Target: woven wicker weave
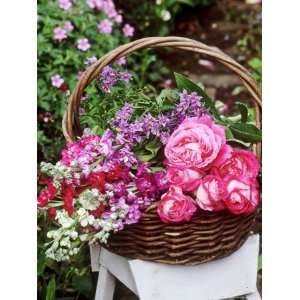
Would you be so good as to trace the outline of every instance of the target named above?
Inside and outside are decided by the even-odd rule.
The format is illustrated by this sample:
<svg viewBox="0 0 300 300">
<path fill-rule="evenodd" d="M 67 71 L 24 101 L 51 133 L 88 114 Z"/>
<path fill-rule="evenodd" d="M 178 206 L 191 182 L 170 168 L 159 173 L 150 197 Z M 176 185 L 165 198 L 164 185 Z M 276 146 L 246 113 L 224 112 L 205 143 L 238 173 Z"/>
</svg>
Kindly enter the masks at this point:
<svg viewBox="0 0 300 300">
<path fill-rule="evenodd" d="M 239 248 L 248 236 L 256 214 L 245 216 L 236 216 L 226 212 L 211 213 L 203 211 L 193 216 L 191 222 L 178 225 L 169 225 L 162 223 L 156 212 L 156 204 L 154 203 L 143 212 L 143 217 L 139 223 L 127 226 L 124 230 L 112 235 L 109 239 L 108 244 L 103 246 L 116 253 L 131 258 L 136 258 L 170 264 L 178 264 L 193 265 L 213 260 L 230 254 Z M 104 67 L 119 58 L 141 49 L 148 48 L 170 47 L 204 54 L 222 64 L 239 76 L 242 82 L 252 96 L 257 113 L 256 126 L 261 127 L 260 119 L 261 115 L 261 98 L 258 86 L 247 70 L 217 48 L 208 46 L 200 42 L 180 37 L 151 37 L 137 40 L 119 47 L 108 53 L 87 69 L 78 82 L 70 97 L 68 105 L 63 121 L 63 131 L 67 141 L 74 141 L 76 136 L 80 136 L 79 118 L 78 120 L 80 100 L 85 88 L 96 78 Z M 254 147 L 254 150 L 260 158 L 260 144 Z"/>
</svg>

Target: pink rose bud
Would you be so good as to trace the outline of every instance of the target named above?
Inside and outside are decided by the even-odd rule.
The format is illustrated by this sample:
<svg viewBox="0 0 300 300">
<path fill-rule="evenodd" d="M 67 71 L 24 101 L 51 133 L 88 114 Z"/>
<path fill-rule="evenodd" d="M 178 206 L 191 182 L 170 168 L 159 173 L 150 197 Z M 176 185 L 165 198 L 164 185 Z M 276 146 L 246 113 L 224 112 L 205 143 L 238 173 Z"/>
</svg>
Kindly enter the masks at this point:
<svg viewBox="0 0 300 300">
<path fill-rule="evenodd" d="M 206 115 L 199 118 L 195 117 L 190 118 L 186 118 L 170 137 L 165 149 L 165 155 L 170 165 L 182 168 L 202 169 L 206 168 L 215 160 L 226 141 L 224 126 L 216 125 L 209 116 Z"/>
<path fill-rule="evenodd" d="M 158 215 L 159 215 L 161 220 L 165 223 L 175 223 L 186 222 L 190 221 L 197 208 L 196 207 L 193 202 L 193 199 L 189 196 L 183 195 L 181 187 L 171 186 L 168 192 L 162 195 L 161 199 L 158 203 L 157 210 Z"/>
<path fill-rule="evenodd" d="M 207 175 L 202 179 L 200 184 L 197 190 L 196 196 L 197 196 L 196 200 L 200 208 L 204 210 L 211 211 L 218 211 L 222 210 L 226 208 L 226 206 L 223 201 L 223 200 L 225 196 L 225 187 L 223 182 L 222 179 L 216 176 L 211 175 Z"/>
<path fill-rule="evenodd" d="M 219 165 L 218 171 L 220 176 L 223 177 L 229 175 L 236 176 L 240 176 L 252 178 L 258 177 L 257 176 L 259 172 L 259 163 L 255 155 L 251 152 L 247 150 L 235 149 L 234 149 L 232 153 L 230 158 L 226 160 L 223 164 Z"/>
<path fill-rule="evenodd" d="M 200 182 L 200 180 L 203 176 L 203 174 L 198 171 L 191 169 L 182 169 L 175 167 L 169 167 L 167 170 L 167 179 L 170 184 L 175 185 L 179 187 L 184 191 L 194 191 L 198 186 Z"/>
<path fill-rule="evenodd" d="M 237 215 L 242 214 L 248 214 L 254 212 L 259 202 L 259 193 L 257 189 L 258 184 L 255 180 L 244 177 L 230 176 L 225 179 L 225 188 L 227 196 L 224 200 L 227 207 L 232 213 Z"/>
</svg>

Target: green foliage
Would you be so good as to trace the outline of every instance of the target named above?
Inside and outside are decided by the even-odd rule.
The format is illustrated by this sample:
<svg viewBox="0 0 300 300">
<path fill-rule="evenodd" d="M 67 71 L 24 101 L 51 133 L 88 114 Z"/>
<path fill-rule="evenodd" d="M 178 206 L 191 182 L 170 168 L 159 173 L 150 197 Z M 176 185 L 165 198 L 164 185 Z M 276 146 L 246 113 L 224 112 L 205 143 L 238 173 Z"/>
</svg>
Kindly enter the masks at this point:
<svg viewBox="0 0 300 300">
<path fill-rule="evenodd" d="M 262 62 L 260 58 L 256 57 L 252 59 L 248 62 L 248 63 L 252 70 L 252 74 L 255 79 L 259 82 L 261 89 L 262 83 Z"/>
<path fill-rule="evenodd" d="M 152 0 L 148 1 L 132 0 L 126 0 L 128 1 L 123 1 L 119 4 L 126 12 L 126 18 L 139 29 L 139 32 L 144 36 L 164 36 L 168 35 L 174 26 L 174 21 L 176 16 L 183 8 L 188 7 L 197 7 L 206 6 L 212 4 L 216 0 Z"/>
<path fill-rule="evenodd" d="M 216 121 L 226 127 L 226 132 L 228 141 L 239 144 L 241 146 L 245 146 L 249 147 L 249 143 L 256 143 L 261 141 L 261 131 L 253 124 L 253 120 L 251 115 L 248 110 L 248 108 L 245 104 L 237 102 L 237 106 L 240 112 L 238 116 L 228 117 L 220 114 L 216 108 L 215 102 L 209 98 L 203 89 L 198 85 L 189 80 L 188 78 L 180 74 L 175 73 L 175 77 L 178 89 L 185 89 L 190 92 L 196 92 L 203 97 L 204 103 Z"/>
<path fill-rule="evenodd" d="M 59 8 L 56 0 L 38 0 L 38 35 L 37 39 L 38 43 L 38 111 L 41 115 L 47 112 L 51 114 L 52 122 L 46 122 L 42 116 L 38 123 L 38 148 L 39 160 L 53 161 L 57 159 L 58 152 L 64 142 L 61 129 L 61 122 L 68 98 L 69 93 L 73 90 L 78 79 L 78 74 L 86 69 L 85 61 L 89 58 L 94 56 L 99 58 L 116 47 L 129 41 L 130 40 L 122 35 L 121 25 L 114 24 L 112 34 L 103 34 L 99 33 L 97 26 L 100 21 L 107 18 L 103 12 L 93 10 L 88 7 L 85 0 L 78 0 L 69 11 L 65 11 Z M 139 79 L 137 83 L 140 87 L 145 85 L 148 82 L 155 82 L 162 79 L 162 76 L 167 74 L 168 70 L 162 66 L 162 64 L 152 52 L 145 50 L 128 57 L 128 68 L 132 71 L 137 73 Z M 59 26 L 62 27 L 65 21 L 71 21 L 75 29 L 68 33 L 68 38 L 60 42 L 53 39 L 53 29 Z M 64 79 L 65 87 L 67 91 L 63 92 L 62 90 L 51 85 L 51 76 L 58 74 Z M 77 49 L 77 40 L 81 38 L 88 38 L 91 48 L 84 52 Z M 95 89 L 90 89 L 90 96 L 98 97 L 98 91 Z"/>
</svg>

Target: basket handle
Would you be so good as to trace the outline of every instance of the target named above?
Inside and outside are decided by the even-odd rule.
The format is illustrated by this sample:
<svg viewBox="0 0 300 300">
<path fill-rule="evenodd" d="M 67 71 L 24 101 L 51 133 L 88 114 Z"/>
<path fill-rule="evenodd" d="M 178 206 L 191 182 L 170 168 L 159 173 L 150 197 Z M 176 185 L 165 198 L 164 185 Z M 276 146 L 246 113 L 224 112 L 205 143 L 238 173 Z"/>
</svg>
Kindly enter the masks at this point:
<svg viewBox="0 0 300 300">
<path fill-rule="evenodd" d="M 69 99 L 68 105 L 65 112 L 62 124 L 63 133 L 67 141 L 71 142 L 75 140 L 75 137 L 80 135 L 79 116 L 79 111 L 80 101 L 83 94 L 84 90 L 93 80 L 97 78 L 103 68 L 115 60 L 138 50 L 146 48 L 154 48 L 169 47 L 204 54 L 224 65 L 238 76 L 253 98 L 257 113 L 257 127 L 261 127 L 260 118 L 261 120 L 261 97 L 259 88 L 257 83 L 246 69 L 216 47 L 212 47 L 191 39 L 180 37 L 146 37 L 148 38 L 139 39 L 121 46 L 111 51 L 102 57 L 94 64 L 86 70 L 77 83 Z"/>
</svg>

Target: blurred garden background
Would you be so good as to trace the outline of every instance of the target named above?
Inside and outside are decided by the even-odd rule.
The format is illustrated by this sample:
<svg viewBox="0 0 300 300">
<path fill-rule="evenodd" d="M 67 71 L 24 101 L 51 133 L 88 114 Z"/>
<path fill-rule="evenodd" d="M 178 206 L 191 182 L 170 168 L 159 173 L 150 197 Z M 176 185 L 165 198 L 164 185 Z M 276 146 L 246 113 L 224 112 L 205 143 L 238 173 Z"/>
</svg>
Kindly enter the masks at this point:
<svg viewBox="0 0 300 300">
<path fill-rule="evenodd" d="M 61 127 L 62 118 L 68 98 L 82 72 L 98 58 L 118 46 L 141 37 L 170 35 L 189 37 L 220 48 L 250 70 L 261 85 L 261 2 L 256 0 L 137 0 L 38 0 L 38 104 L 37 111 L 38 133 L 38 162 L 43 161 L 56 162 L 59 156 L 59 151 L 65 143 Z M 161 89 L 174 86 L 173 71 L 185 74 L 195 82 L 201 83 L 212 98 L 222 100 L 227 105 L 222 109 L 229 110 L 235 100 L 248 101 L 250 97 L 243 88 L 239 79 L 222 66 L 190 52 L 163 50 L 156 51 L 144 50 L 117 62 L 117 67 L 131 72 L 134 79 L 131 84 L 141 88 L 145 86 L 150 90 Z M 44 245 L 47 240 L 46 233 L 51 225 L 44 215 L 38 214 L 38 299 L 77 300 L 93 299 L 96 275 L 91 273 L 88 247 L 81 249 L 80 253 L 68 263 L 59 263 L 46 259 L 44 255 Z M 88 98 L 88 104 L 83 105 L 80 112 L 82 119 L 86 124 L 93 125 L 93 120 L 100 116 L 97 108 L 98 88 L 90 88 Z M 120 286 L 115 296 L 115 300 L 125 300 L 136 299 Z M 261 223 L 259 218 L 254 231 L 261 232 Z M 259 284 L 261 270 L 258 270 Z"/>
</svg>

